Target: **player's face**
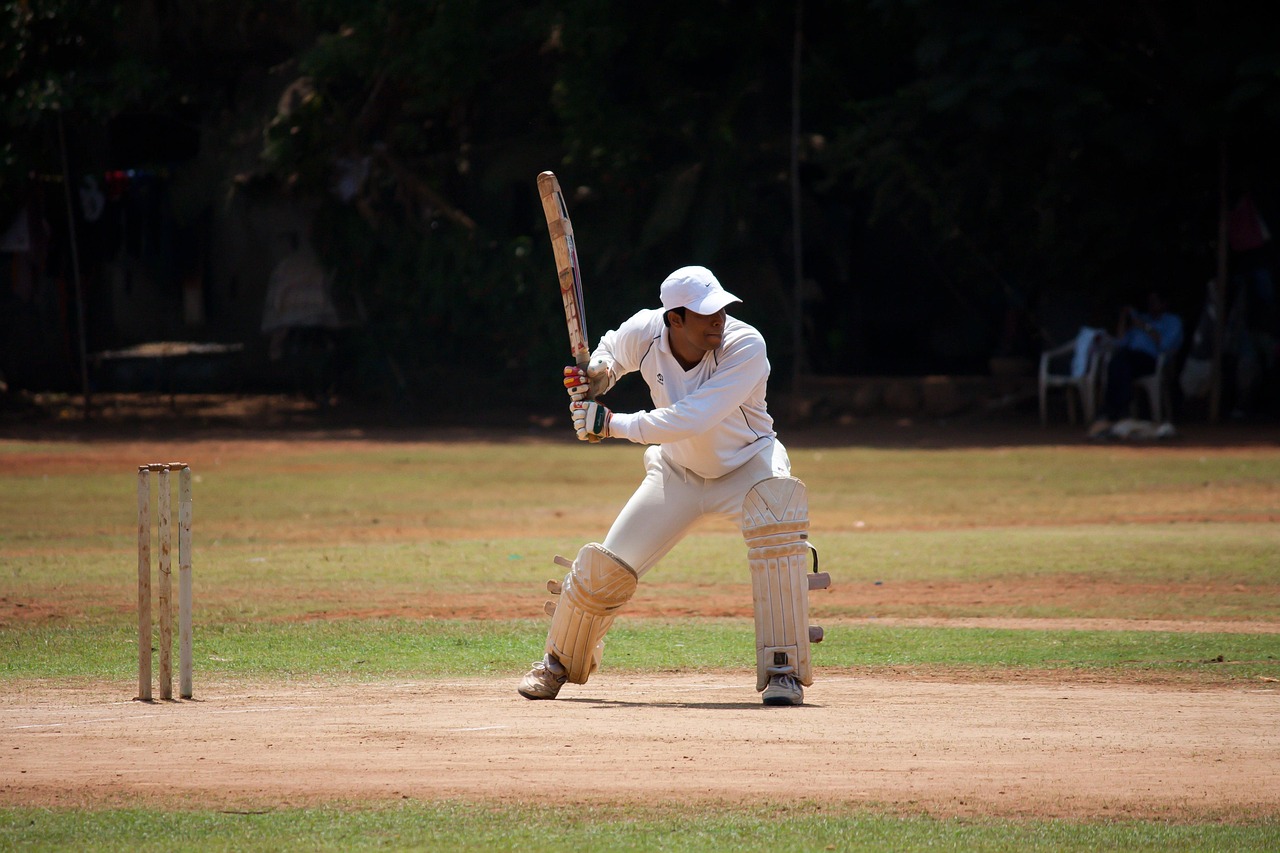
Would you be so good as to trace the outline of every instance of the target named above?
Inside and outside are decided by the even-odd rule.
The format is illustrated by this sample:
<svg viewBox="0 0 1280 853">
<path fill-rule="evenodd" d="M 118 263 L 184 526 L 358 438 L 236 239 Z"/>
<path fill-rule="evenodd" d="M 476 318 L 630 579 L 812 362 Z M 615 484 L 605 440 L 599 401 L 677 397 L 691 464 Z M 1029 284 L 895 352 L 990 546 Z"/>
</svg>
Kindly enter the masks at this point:
<svg viewBox="0 0 1280 853">
<path fill-rule="evenodd" d="M 694 350 L 703 353 L 713 350 L 721 344 L 726 317 L 726 310 L 722 309 L 714 314 L 705 315 L 686 310 L 683 323 L 677 328 L 673 322 L 673 327 L 684 343 Z"/>
</svg>

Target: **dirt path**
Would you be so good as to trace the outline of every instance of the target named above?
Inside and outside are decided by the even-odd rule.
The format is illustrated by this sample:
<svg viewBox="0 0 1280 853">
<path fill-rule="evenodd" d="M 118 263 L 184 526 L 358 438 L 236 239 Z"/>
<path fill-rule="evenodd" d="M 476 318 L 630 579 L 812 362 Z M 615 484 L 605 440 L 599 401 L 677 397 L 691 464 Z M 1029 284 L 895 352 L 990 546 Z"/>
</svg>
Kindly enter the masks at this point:
<svg viewBox="0 0 1280 853">
<path fill-rule="evenodd" d="M 512 679 L 348 685 L 200 684 L 195 702 L 146 704 L 127 700 L 128 685 L 30 685 L 0 701 L 0 805 L 158 804 L 225 809 L 275 808 L 321 802 L 451 798 L 520 802 L 543 800 L 651 804 L 697 801 L 732 803 L 805 800 L 952 815 L 1172 818 L 1280 814 L 1280 691 L 1269 685 L 1199 691 L 1171 687 L 1051 683 L 1017 684 L 827 675 L 810 689 L 803 708 L 764 708 L 744 673 L 659 676 L 601 675 L 555 702 L 528 702 L 515 695 Z"/>
</svg>

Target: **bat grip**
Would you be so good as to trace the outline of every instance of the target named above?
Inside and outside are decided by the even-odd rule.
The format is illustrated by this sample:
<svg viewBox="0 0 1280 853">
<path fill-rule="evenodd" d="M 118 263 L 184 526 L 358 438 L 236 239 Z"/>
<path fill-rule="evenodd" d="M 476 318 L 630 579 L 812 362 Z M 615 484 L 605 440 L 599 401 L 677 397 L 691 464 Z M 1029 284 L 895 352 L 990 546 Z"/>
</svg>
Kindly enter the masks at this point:
<svg viewBox="0 0 1280 853">
<path fill-rule="evenodd" d="M 584 377 L 586 377 L 586 372 L 589 362 L 589 358 L 578 360 L 577 365 L 581 367 L 584 373 Z M 587 377 L 588 389 L 585 396 L 586 400 L 594 400 L 596 395 L 593 394 L 590 389 L 590 381 Z M 599 443 L 603 440 L 601 436 L 591 435 L 587 437 L 589 443 Z"/>
<path fill-rule="evenodd" d="M 593 394 L 590 389 L 590 381 L 587 372 L 590 361 L 590 353 L 583 351 L 584 348 L 579 350 L 579 354 L 575 356 L 575 362 L 578 367 L 582 369 L 584 378 L 587 380 L 588 388 L 585 397 L 586 400 L 594 400 L 596 395 Z M 601 443 L 602 437 L 592 435 L 587 438 L 589 443 Z"/>
</svg>

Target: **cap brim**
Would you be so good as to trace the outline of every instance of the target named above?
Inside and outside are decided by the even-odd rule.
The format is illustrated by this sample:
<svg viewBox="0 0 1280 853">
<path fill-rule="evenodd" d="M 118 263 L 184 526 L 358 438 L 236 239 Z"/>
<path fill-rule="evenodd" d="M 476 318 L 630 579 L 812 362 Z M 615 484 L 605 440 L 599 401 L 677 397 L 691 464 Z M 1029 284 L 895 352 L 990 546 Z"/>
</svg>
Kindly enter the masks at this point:
<svg viewBox="0 0 1280 853">
<path fill-rule="evenodd" d="M 730 293 L 721 289 L 709 293 L 699 301 L 685 306 L 688 310 L 698 314 L 707 315 L 714 314 L 731 304 L 743 301 Z"/>
</svg>

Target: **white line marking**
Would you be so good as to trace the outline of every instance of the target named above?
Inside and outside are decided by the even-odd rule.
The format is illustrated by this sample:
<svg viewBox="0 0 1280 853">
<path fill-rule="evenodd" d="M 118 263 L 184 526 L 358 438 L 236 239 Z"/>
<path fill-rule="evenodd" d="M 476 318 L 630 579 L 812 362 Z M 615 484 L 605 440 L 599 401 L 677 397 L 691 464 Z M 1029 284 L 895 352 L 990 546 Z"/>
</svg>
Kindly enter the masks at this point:
<svg viewBox="0 0 1280 853">
<path fill-rule="evenodd" d="M 493 726 L 488 726 L 464 728 L 455 728 L 442 730 L 448 732 L 465 732 L 482 731 L 498 729 L 505 729 L 510 727 L 506 725 L 491 725 Z"/>
<path fill-rule="evenodd" d="M 147 715 L 107 718 L 99 718 L 83 720 L 72 720 L 56 723 L 19 725 L 9 727 L 13 729 L 55 728 L 59 727 L 86 724 L 132 721 L 143 719 L 167 716 L 161 714 L 145 714 Z M 238 714 L 322 709 L 325 706 L 282 706 L 274 707 L 210 710 L 209 714 Z"/>
<path fill-rule="evenodd" d="M 40 724 L 29 724 L 10 727 L 14 729 L 27 729 L 57 727 L 83 724 L 109 722 L 115 722 L 122 718 L 96 718 L 98 719 L 78 720 L 71 720 L 58 723 Z M 158 714 L 151 714 L 138 717 L 129 717 L 130 720 L 162 716 Z"/>
<path fill-rule="evenodd" d="M 304 710 L 316 710 L 321 709 L 325 706 L 282 706 L 278 707 L 251 708 L 239 709 L 233 709 L 215 710 L 209 712 L 212 714 L 234 714 Z"/>
</svg>

